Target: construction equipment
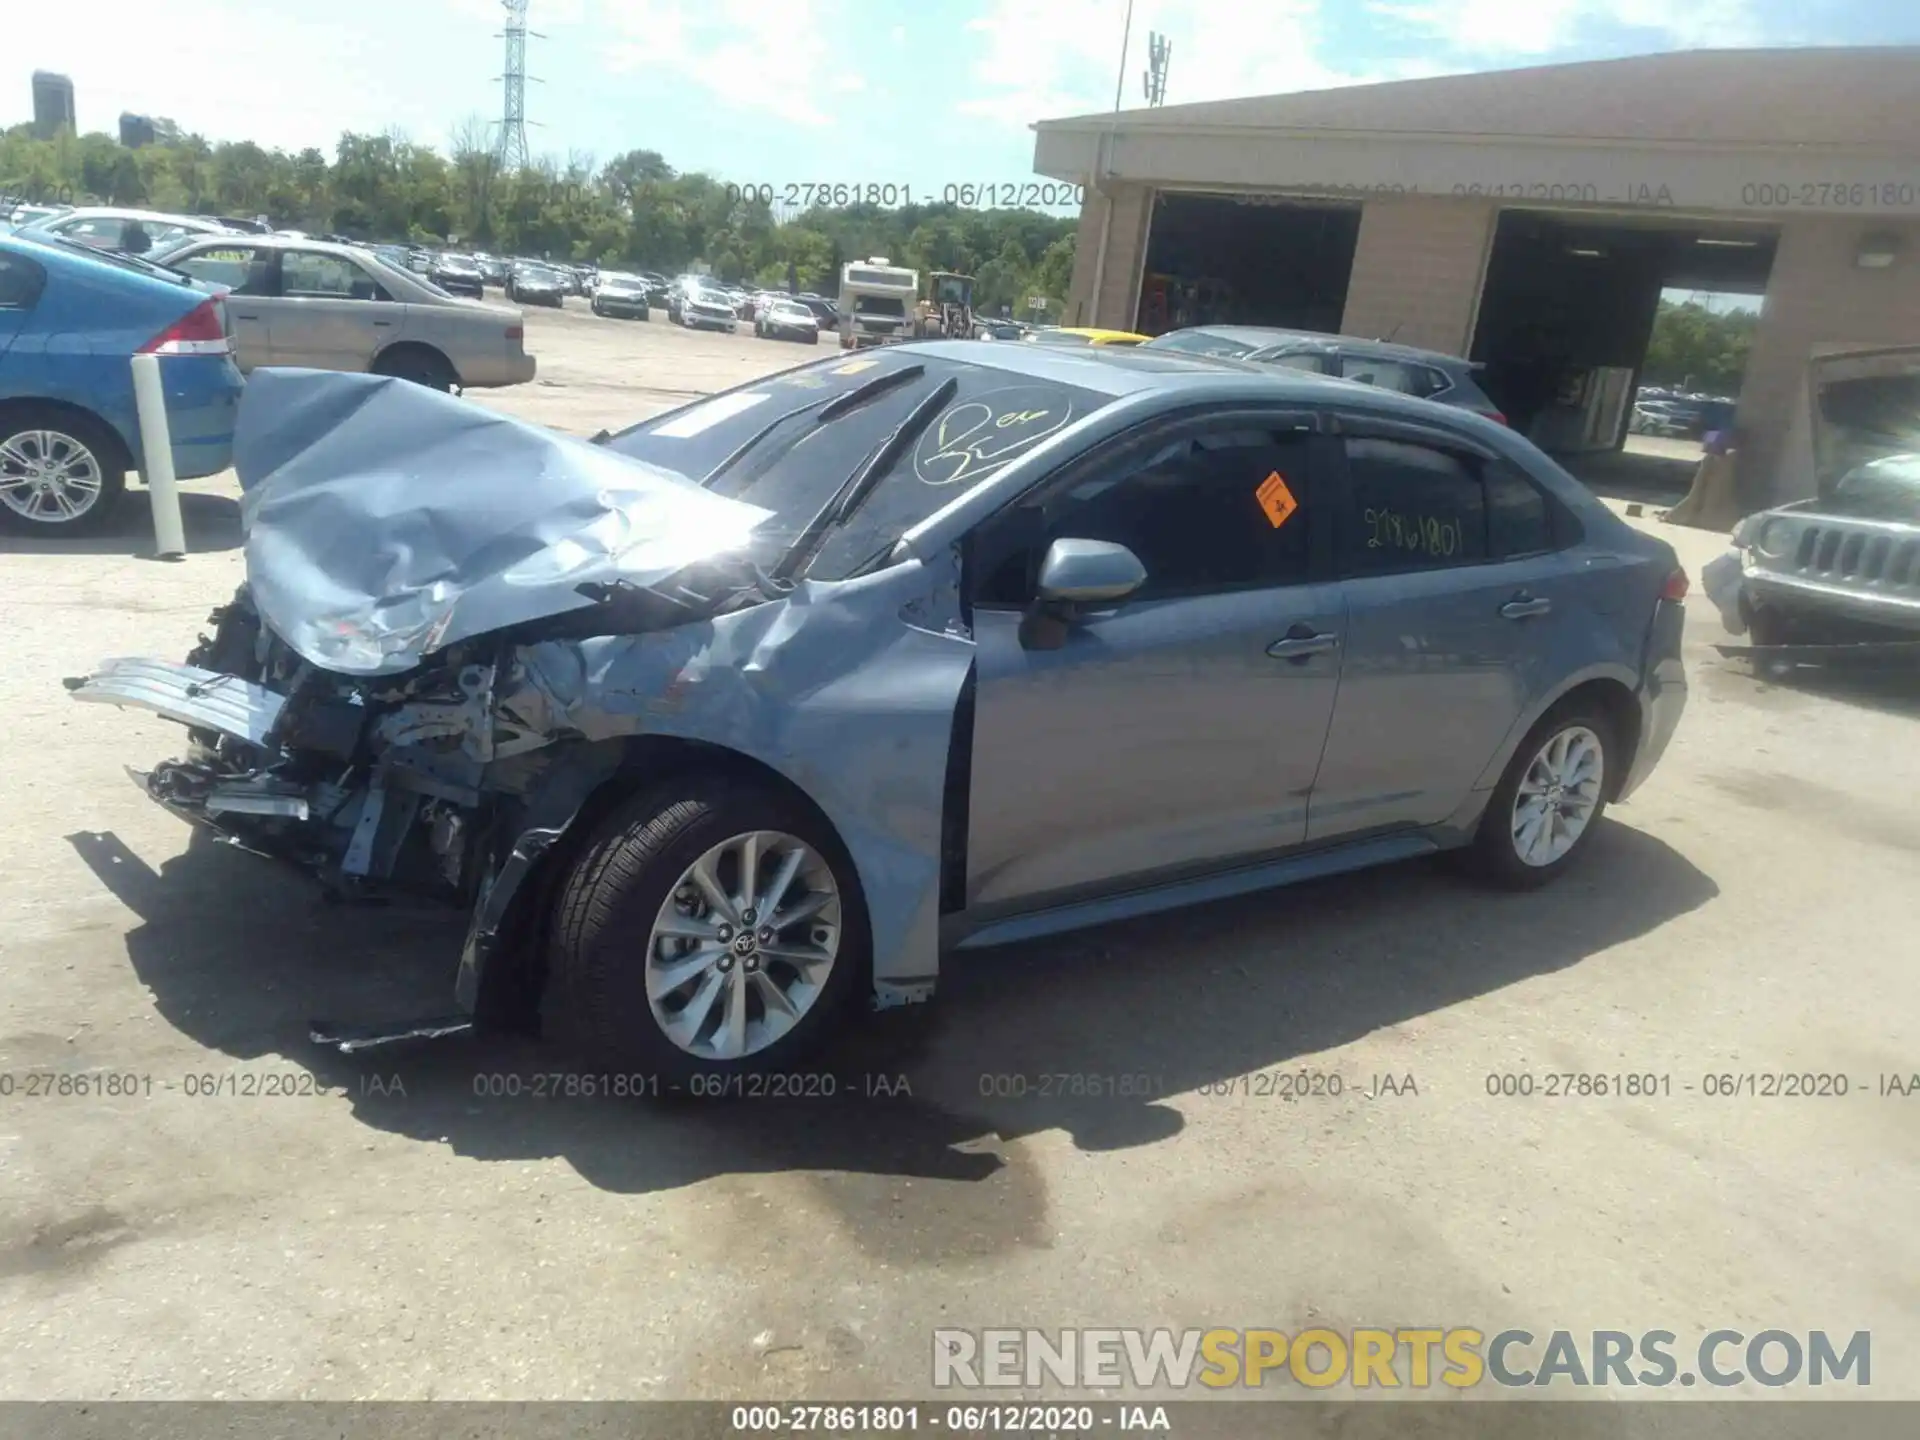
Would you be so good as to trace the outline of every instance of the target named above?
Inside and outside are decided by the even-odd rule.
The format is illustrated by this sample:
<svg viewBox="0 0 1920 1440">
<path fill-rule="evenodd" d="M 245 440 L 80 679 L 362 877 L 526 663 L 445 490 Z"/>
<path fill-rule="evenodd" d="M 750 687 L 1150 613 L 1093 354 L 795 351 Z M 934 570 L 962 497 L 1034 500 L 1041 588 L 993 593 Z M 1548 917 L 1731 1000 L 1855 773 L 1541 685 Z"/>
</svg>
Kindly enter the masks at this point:
<svg viewBox="0 0 1920 1440">
<path fill-rule="evenodd" d="M 931 272 L 928 277 L 928 297 L 917 302 L 914 328 L 915 338 L 974 338 L 974 322 L 972 303 L 974 277 L 946 272 Z"/>
</svg>

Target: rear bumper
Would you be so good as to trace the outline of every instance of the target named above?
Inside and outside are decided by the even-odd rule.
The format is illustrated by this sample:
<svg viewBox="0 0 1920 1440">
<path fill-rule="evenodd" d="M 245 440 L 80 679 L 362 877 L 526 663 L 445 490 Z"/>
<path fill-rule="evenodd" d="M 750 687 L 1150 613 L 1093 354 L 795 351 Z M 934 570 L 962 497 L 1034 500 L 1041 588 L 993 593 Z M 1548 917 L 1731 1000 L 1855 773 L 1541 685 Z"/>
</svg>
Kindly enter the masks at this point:
<svg viewBox="0 0 1920 1440">
<path fill-rule="evenodd" d="M 196 479 L 216 474 L 230 467 L 232 446 L 245 381 L 231 357 L 205 356 L 169 356 L 162 360 L 161 370 L 175 475 L 181 479 Z M 129 451 L 143 479 L 148 471 L 136 417 L 134 432 L 128 436 Z"/>
<path fill-rule="evenodd" d="M 537 360 L 535 356 L 523 353 L 506 355 L 496 362 L 482 365 L 473 365 L 470 374 L 467 366 L 461 366 L 461 386 L 470 389 L 498 388 L 531 382 L 537 374 Z"/>
<path fill-rule="evenodd" d="M 1640 734 L 1633 761 L 1615 799 L 1627 800 L 1654 770 L 1669 746 L 1687 703 L 1688 686 L 1680 650 L 1681 631 L 1684 625 L 1684 607 L 1665 600 L 1658 605 L 1649 644 L 1644 679 L 1637 696 L 1640 712 Z"/>
</svg>

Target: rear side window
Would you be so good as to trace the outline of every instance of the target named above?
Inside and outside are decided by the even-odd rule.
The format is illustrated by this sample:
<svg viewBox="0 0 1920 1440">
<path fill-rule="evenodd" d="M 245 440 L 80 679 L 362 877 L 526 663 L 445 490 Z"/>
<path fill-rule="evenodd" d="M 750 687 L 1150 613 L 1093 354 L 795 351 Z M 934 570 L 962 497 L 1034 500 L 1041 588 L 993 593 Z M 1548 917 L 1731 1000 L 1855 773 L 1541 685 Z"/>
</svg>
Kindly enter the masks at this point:
<svg viewBox="0 0 1920 1440">
<path fill-rule="evenodd" d="M 1345 443 L 1348 472 L 1348 506 L 1340 529 L 1343 572 L 1358 576 L 1447 568 L 1477 563 L 1487 559 L 1487 511 L 1484 487 L 1469 460 L 1436 447 L 1394 439 L 1349 436 Z"/>
<path fill-rule="evenodd" d="M 1371 358 L 1358 355 L 1343 355 L 1340 359 L 1340 375 L 1345 378 L 1418 398 L 1426 398 L 1444 387 L 1444 377 L 1429 366 L 1403 361 Z"/>
<path fill-rule="evenodd" d="M 270 275 L 266 254 L 255 247 L 235 246 L 202 250 L 171 262 L 171 267 L 200 280 L 227 286 L 238 296 L 255 296 L 268 294 Z"/>
<path fill-rule="evenodd" d="M 1486 492 L 1490 552 L 1496 558 L 1508 558 L 1541 553 L 1554 549 L 1554 533 L 1551 515 L 1545 495 L 1513 466 L 1490 461 L 1481 468 Z"/>
<path fill-rule="evenodd" d="M 1337 525 L 1342 574 L 1354 576 L 1440 569 L 1547 553 L 1578 538 L 1578 525 L 1519 466 L 1417 441 L 1355 436 L 1347 438 L 1348 502 Z"/>
<path fill-rule="evenodd" d="M 33 261 L 23 256 L 0 252 L 0 310 L 17 311 L 30 309 L 36 304 L 44 284 L 45 270 Z"/>
<path fill-rule="evenodd" d="M 1327 374 L 1326 358 L 1314 352 L 1292 352 L 1258 356 L 1260 362 L 1316 374 Z"/>
</svg>

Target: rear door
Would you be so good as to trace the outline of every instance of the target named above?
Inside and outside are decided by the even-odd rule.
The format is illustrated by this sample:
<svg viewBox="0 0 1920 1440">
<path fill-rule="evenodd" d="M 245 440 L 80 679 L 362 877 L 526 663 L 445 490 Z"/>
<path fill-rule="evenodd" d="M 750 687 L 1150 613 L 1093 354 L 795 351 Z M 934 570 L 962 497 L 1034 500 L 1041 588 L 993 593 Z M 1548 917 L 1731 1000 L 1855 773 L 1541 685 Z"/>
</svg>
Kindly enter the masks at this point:
<svg viewBox="0 0 1920 1440">
<path fill-rule="evenodd" d="M 1348 413 L 1335 417 L 1339 440 L 1330 459 L 1338 491 L 1335 554 L 1346 611 L 1346 639 L 1332 728 L 1314 791 L 1308 837 L 1321 842 L 1386 829 L 1440 824 L 1462 806 L 1517 721 L 1554 687 L 1579 602 L 1565 545 L 1573 540 L 1546 494 L 1518 467 L 1443 425 L 1413 425 Z"/>
<path fill-rule="evenodd" d="M 387 337 L 397 336 L 405 320 L 405 307 L 394 301 L 369 271 L 346 257 L 322 251 L 288 249 L 281 252 L 277 294 L 267 303 L 273 365 L 364 372 Z"/>
<path fill-rule="evenodd" d="M 1189 420 L 1105 447 L 983 525 L 969 541 L 968 573 L 978 651 L 966 903 L 980 912 L 1017 912 L 1167 876 L 1245 863 L 1298 845 L 1305 837 L 1307 805 L 1333 710 L 1342 622 L 1339 588 L 1324 579 L 1330 538 L 1314 485 L 1312 416 L 1274 412 Z M 1127 544 L 1149 575 L 1135 597 L 1069 626 L 1057 647 L 1030 646 L 1023 625 L 1039 564 L 1051 542 L 1066 537 Z"/>
<path fill-rule="evenodd" d="M 17 357 L 10 366 L 8 358 L 14 344 L 24 329 L 44 287 L 46 277 L 44 268 L 28 257 L 0 251 L 0 382 L 7 380 L 24 367 L 25 357 Z"/>
<path fill-rule="evenodd" d="M 271 247 L 238 243 L 222 243 L 202 248 L 168 262 L 169 267 L 204 282 L 229 287 L 223 303 L 234 344 L 236 363 L 243 373 L 272 362 L 270 314 L 276 290 L 278 252 Z"/>
</svg>

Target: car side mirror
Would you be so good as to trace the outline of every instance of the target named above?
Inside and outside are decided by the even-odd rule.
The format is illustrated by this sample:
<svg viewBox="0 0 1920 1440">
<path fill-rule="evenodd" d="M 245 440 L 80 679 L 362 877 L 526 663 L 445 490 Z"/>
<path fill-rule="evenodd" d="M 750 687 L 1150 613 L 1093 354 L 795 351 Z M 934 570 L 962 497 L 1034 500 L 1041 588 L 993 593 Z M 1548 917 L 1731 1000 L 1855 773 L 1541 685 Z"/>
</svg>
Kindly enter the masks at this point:
<svg viewBox="0 0 1920 1440">
<path fill-rule="evenodd" d="M 1028 649 L 1056 649 L 1064 644 L 1068 629 L 1088 611 L 1115 604 L 1134 594 L 1148 577 L 1144 566 L 1128 547 L 1113 542 L 1067 538 L 1052 542 L 1040 567 L 1035 600 L 1021 624 L 1021 642 Z"/>
<path fill-rule="evenodd" d="M 1044 559 L 1038 576 L 1037 594 L 1043 604 L 1081 608 L 1123 600 L 1138 590 L 1148 576 L 1143 565 L 1128 547 L 1113 542 L 1066 538 L 1053 541 Z"/>
</svg>

